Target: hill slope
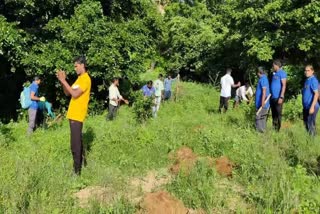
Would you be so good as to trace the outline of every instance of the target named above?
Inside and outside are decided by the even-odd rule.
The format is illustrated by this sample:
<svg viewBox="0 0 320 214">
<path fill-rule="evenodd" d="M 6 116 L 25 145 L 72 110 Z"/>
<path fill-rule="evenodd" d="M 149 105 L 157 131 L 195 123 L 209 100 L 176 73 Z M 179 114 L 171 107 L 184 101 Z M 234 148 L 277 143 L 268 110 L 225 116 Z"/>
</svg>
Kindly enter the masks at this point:
<svg viewBox="0 0 320 214">
<path fill-rule="evenodd" d="M 134 213 L 146 204 L 140 202 L 146 193 L 159 190 L 167 191 L 176 198 L 182 201 L 183 205 L 194 212 L 202 210 L 208 213 L 245 212 L 277 212 L 308 211 L 316 213 L 320 205 L 320 180 L 314 173 L 319 173 L 318 158 L 320 149 L 319 136 L 314 141 L 307 136 L 301 122 L 287 125 L 279 134 L 269 131 L 263 135 L 255 132 L 252 121 L 246 117 L 247 109 L 243 107 L 221 115 L 216 113 L 219 95 L 215 90 L 207 86 L 190 83 L 182 83 L 181 94 L 177 102 L 171 101 L 162 105 L 158 117 L 142 125 L 136 123 L 130 108 L 121 106 L 117 120 L 112 122 L 107 122 L 104 115 L 87 118 L 84 128 L 84 140 L 87 145 L 87 164 L 81 177 L 74 176 L 72 172 L 72 160 L 69 143 L 69 129 L 67 121 L 48 129 L 39 129 L 28 139 L 25 134 L 27 123 L 23 121 L 19 123 L 12 123 L 2 128 L 0 143 L 0 212 L 19 213 L 87 213 L 91 212 L 114 213 Z M 195 159 L 185 171 L 172 175 L 168 169 L 174 164 L 181 163 L 176 158 L 180 155 L 175 152 L 182 147 L 192 149 L 188 157 Z M 227 178 L 217 172 L 216 167 L 212 167 L 212 161 L 224 155 L 234 163 L 232 177 Z"/>
</svg>

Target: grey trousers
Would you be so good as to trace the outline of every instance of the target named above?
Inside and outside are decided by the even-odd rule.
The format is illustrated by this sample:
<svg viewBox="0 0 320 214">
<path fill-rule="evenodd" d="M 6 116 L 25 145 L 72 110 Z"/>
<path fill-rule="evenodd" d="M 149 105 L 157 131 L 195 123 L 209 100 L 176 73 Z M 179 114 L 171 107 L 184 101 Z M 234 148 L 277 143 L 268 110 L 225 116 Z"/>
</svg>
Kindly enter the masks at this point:
<svg viewBox="0 0 320 214">
<path fill-rule="evenodd" d="M 27 133 L 27 134 L 31 134 L 35 129 L 36 123 L 37 110 L 35 109 L 28 108 L 30 109 L 28 109 L 29 123 Z"/>
<path fill-rule="evenodd" d="M 109 105 L 109 111 L 107 116 L 107 120 L 111 120 L 115 119 L 117 113 L 118 107 L 119 106 L 114 106 L 110 104 Z"/>
<path fill-rule="evenodd" d="M 258 113 L 260 114 L 256 115 L 256 130 L 263 133 L 264 131 L 265 133 L 267 120 L 268 110 L 270 109 L 263 109 Z"/>
</svg>

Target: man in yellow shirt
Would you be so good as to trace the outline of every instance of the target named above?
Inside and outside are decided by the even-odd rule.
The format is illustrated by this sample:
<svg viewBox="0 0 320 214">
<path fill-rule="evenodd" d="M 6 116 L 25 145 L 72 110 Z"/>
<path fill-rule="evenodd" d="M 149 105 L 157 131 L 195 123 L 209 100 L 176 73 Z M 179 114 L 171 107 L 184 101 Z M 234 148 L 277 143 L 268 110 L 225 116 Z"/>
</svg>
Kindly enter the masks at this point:
<svg viewBox="0 0 320 214">
<path fill-rule="evenodd" d="M 83 153 L 82 132 L 83 122 L 87 114 L 89 100 L 90 96 L 91 84 L 91 79 L 87 72 L 86 60 L 85 57 L 78 57 L 74 59 L 74 67 L 78 77 L 71 87 L 66 80 L 66 75 L 64 71 L 60 70 L 57 73 L 57 77 L 63 87 L 64 92 L 67 96 L 71 96 L 71 100 L 68 108 L 67 117 L 69 120 L 71 135 L 71 149 L 73 157 L 74 163 L 74 172 L 79 175 L 81 174 L 81 170 L 83 159 Z"/>
</svg>

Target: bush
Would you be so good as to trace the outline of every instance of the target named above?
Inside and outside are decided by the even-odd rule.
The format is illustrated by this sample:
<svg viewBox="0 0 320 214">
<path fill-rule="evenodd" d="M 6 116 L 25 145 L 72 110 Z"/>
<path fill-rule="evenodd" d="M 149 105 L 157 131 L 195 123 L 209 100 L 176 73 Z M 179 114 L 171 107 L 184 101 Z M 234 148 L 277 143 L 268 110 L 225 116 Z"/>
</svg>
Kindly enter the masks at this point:
<svg viewBox="0 0 320 214">
<path fill-rule="evenodd" d="M 304 75 L 304 68 L 300 66 L 287 65 L 282 68 L 286 71 L 287 75 L 287 79 L 286 96 L 289 97 L 296 97 L 300 92 L 301 94 L 301 90 L 303 87 L 303 83 L 305 78 Z"/>
<path fill-rule="evenodd" d="M 151 97 L 144 97 L 141 91 L 137 91 L 132 93 L 132 97 L 134 98 L 133 110 L 135 114 L 135 120 L 136 118 L 137 122 L 142 123 L 146 122 L 148 119 L 152 117 L 152 112 L 153 98 Z"/>
<path fill-rule="evenodd" d="M 11 129 L 7 126 L 3 124 L 0 121 L 0 146 L 8 146 L 11 142 L 15 141 L 15 137 L 14 139 Z"/>
<path fill-rule="evenodd" d="M 302 108 L 303 110 L 302 103 L 302 95 L 300 94 L 295 98 L 293 98 L 286 102 L 283 114 L 285 120 L 294 121 L 295 121 L 302 117 Z"/>
</svg>

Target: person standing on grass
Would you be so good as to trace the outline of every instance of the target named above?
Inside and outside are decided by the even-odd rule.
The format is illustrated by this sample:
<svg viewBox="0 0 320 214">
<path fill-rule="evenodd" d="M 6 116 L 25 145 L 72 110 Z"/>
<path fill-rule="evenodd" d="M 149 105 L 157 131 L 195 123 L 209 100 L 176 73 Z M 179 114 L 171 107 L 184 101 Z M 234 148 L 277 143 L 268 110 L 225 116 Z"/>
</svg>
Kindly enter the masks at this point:
<svg viewBox="0 0 320 214">
<path fill-rule="evenodd" d="M 159 74 L 158 79 L 154 82 L 155 92 L 155 106 L 153 106 L 153 117 L 157 117 L 157 111 L 158 113 L 160 106 L 162 98 L 163 100 L 164 95 L 164 91 L 163 76 L 162 74 Z"/>
<path fill-rule="evenodd" d="M 153 86 L 153 81 L 149 80 L 151 81 L 148 81 L 146 85 L 143 86 L 141 90 L 142 90 L 144 98 L 145 97 L 150 97 L 154 96 L 155 92 L 155 88 Z"/>
<path fill-rule="evenodd" d="M 45 101 L 45 98 L 43 97 L 39 97 L 38 89 L 41 82 L 41 80 L 37 75 L 34 79 L 33 83 L 30 86 L 30 97 L 32 101 L 30 107 L 28 108 L 28 112 L 29 122 L 28 127 L 27 134 L 30 135 L 34 132 L 36 125 L 37 116 L 39 112 L 38 113 L 39 106 L 38 102 L 41 101 Z"/>
<path fill-rule="evenodd" d="M 234 103 L 234 108 L 238 106 L 242 101 L 244 101 L 248 103 L 249 103 L 249 99 L 253 96 L 253 92 L 251 87 L 249 83 L 250 82 L 245 82 L 245 85 L 240 87 L 236 90 L 235 102 Z M 248 95 L 248 99 L 247 97 Z"/>
<path fill-rule="evenodd" d="M 234 84 L 234 81 L 231 75 L 232 69 L 228 68 L 226 71 L 226 74 L 222 77 L 220 82 L 221 84 L 221 88 L 220 101 L 219 110 L 220 114 L 222 112 L 222 108 L 224 108 L 224 112 L 226 112 L 228 109 L 228 102 L 231 96 L 231 89 L 232 87 L 235 88 L 240 86 L 242 84 L 239 82 L 236 84 Z"/>
<path fill-rule="evenodd" d="M 119 82 L 119 78 L 115 77 L 116 78 L 113 78 L 111 86 L 109 88 L 109 111 L 107 116 L 107 120 L 114 120 L 116 117 L 118 108 L 119 108 L 121 101 L 124 101 L 127 105 L 128 103 L 128 101 L 123 98 L 120 94 L 119 89 L 118 91 Z"/>
<path fill-rule="evenodd" d="M 90 96 L 91 86 L 91 79 L 87 72 L 87 66 L 85 57 L 81 56 L 74 59 L 74 66 L 76 73 L 78 77 L 76 81 L 70 86 L 66 80 L 66 75 L 64 71 L 60 70 L 57 73 L 57 77 L 62 85 L 64 92 L 67 96 L 71 96 L 71 98 L 67 114 L 67 117 L 69 120 L 71 139 L 71 149 L 73 157 L 74 165 L 74 171 L 77 175 L 81 175 L 81 171 L 84 153 L 83 149 L 82 134 L 83 123 L 87 113 Z"/>
<path fill-rule="evenodd" d="M 305 68 L 305 75 L 307 79 L 306 78 L 302 92 L 303 115 L 303 118 L 305 126 L 308 132 L 311 136 L 315 136 L 316 134 L 316 121 L 317 113 L 319 109 L 319 105 L 318 101 L 319 95 L 319 84 L 317 79 L 314 75 L 314 69 L 312 65 L 307 65 Z"/>
<path fill-rule="evenodd" d="M 258 68 L 258 72 L 257 74 L 259 79 L 256 90 L 256 98 L 255 102 L 256 112 L 256 130 L 260 132 L 265 132 L 266 128 L 267 117 L 270 105 L 270 101 L 269 101 L 268 97 L 270 94 L 269 86 L 269 82 L 264 69 L 261 67 Z"/>
<path fill-rule="evenodd" d="M 282 64 L 280 60 L 274 60 L 273 63 L 273 68 L 274 72 L 272 77 L 271 88 L 271 95 L 272 93 L 271 102 L 271 107 L 273 123 L 273 128 L 277 131 L 279 131 L 281 127 L 282 112 L 284 99 L 285 95 L 286 87 L 287 74 L 286 73 L 282 68 Z"/>
<path fill-rule="evenodd" d="M 180 75 L 178 74 L 176 78 L 172 79 L 171 75 L 168 75 L 167 78 L 164 79 L 164 100 L 169 100 L 171 97 L 171 87 L 173 82 L 177 80 L 179 80 Z"/>
</svg>

